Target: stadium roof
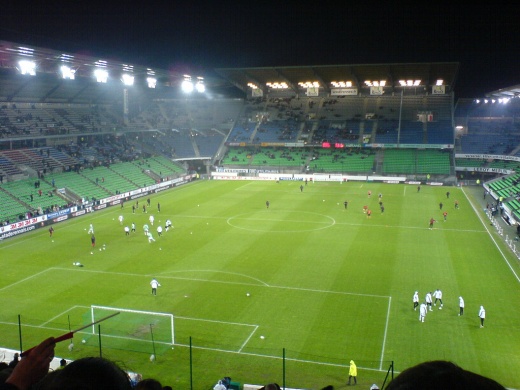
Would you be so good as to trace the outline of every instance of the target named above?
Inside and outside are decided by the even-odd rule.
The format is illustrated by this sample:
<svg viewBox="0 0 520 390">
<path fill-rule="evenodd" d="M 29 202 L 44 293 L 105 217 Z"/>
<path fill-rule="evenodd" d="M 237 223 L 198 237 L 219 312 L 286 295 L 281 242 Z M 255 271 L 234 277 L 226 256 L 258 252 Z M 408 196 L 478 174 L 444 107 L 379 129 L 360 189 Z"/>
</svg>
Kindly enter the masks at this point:
<svg viewBox="0 0 520 390">
<path fill-rule="evenodd" d="M 445 63 L 408 63 L 386 64 L 375 64 L 315 66 L 266 67 L 252 68 L 225 68 L 215 69 L 216 73 L 223 77 L 242 91 L 246 92 L 250 82 L 259 88 L 266 89 L 266 84 L 275 82 L 287 84 L 289 88 L 297 92 L 299 88 L 298 83 L 313 82 L 317 81 L 325 91 L 330 92 L 332 82 L 350 81 L 353 88 L 368 88 L 364 81 L 386 81 L 386 87 L 390 87 L 394 91 L 399 91 L 403 88 L 400 84 L 399 80 L 421 80 L 421 86 L 429 91 L 440 79 L 446 87 L 446 93 L 453 91 L 459 70 L 459 63 L 453 62 Z"/>
<path fill-rule="evenodd" d="M 487 93 L 485 97 L 494 98 L 516 98 L 520 97 L 520 85 L 517 85 L 501 89 Z"/>
<path fill-rule="evenodd" d="M 414 93 L 420 94 L 429 93 L 440 79 L 445 87 L 445 93 L 451 93 L 454 89 L 459 69 L 459 62 L 443 62 L 439 63 L 411 63 L 375 64 L 296 66 L 274 67 L 228 68 L 214 69 L 218 77 L 204 77 L 204 82 L 207 88 L 224 89 L 235 87 L 244 93 L 248 93 L 248 84 L 253 84 L 265 92 L 268 90 L 267 83 L 284 83 L 293 93 L 300 93 L 306 89 L 298 83 L 318 82 L 321 90 L 327 93 L 331 92 L 333 82 L 350 82 L 349 87 L 356 88 L 360 91 L 364 88 L 369 89 L 365 81 L 379 82 L 385 80 L 385 93 L 400 92 L 403 88 L 400 84 L 401 80 L 420 82 L 419 86 L 413 86 Z M 179 87 L 184 78 L 184 73 L 177 70 L 152 69 L 145 66 L 135 65 L 116 60 L 104 59 L 91 55 L 66 53 L 50 49 L 26 46 L 12 42 L 0 41 L 0 67 L 4 76 L 19 73 L 19 62 L 22 58 L 36 62 L 36 72 L 47 75 L 47 84 L 41 85 L 39 101 L 51 101 L 50 94 L 58 101 L 65 100 L 71 103 L 92 100 L 94 95 L 90 93 L 93 87 L 89 87 L 72 96 L 68 95 L 57 97 L 61 93 L 59 69 L 61 65 L 66 65 L 75 71 L 76 78 L 91 79 L 94 69 L 102 68 L 109 72 L 112 78 L 119 79 L 123 73 L 130 73 L 143 84 L 148 76 L 156 78 L 158 87 Z M 26 88 L 23 83 L 15 85 L 11 77 L 10 86 L 5 95 L 11 100 L 21 99 L 20 91 Z"/>
</svg>

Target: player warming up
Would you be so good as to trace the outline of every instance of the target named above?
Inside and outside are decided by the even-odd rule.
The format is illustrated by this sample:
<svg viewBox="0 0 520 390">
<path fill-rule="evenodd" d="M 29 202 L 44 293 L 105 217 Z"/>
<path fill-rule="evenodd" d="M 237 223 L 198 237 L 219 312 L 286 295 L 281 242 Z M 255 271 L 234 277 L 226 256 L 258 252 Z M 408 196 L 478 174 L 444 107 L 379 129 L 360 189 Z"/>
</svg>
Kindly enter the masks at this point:
<svg viewBox="0 0 520 390">
<path fill-rule="evenodd" d="M 416 310 L 419 305 L 419 295 L 418 291 L 415 291 L 413 297 L 413 308 L 415 312 Z"/>
<path fill-rule="evenodd" d="M 443 308 L 442 293 L 443 292 L 439 289 L 437 289 L 434 293 L 433 297 L 435 298 L 434 306 L 436 306 L 438 300 L 440 303 L 439 310 Z"/>
<path fill-rule="evenodd" d="M 427 307 L 426 303 L 421 303 L 420 307 L 420 311 L 419 320 L 420 322 L 424 322 L 427 314 Z"/>
<path fill-rule="evenodd" d="M 157 295 L 157 288 L 161 286 L 161 284 L 154 278 L 153 278 L 150 283 L 152 290 L 152 295 Z"/>
</svg>

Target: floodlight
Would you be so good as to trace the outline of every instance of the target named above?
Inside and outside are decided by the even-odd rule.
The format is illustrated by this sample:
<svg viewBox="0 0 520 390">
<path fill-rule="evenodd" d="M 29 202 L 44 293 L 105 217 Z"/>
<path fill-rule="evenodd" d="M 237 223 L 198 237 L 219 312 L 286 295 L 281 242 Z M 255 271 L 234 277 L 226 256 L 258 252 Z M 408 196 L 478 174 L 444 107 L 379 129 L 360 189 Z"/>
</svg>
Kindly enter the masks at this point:
<svg viewBox="0 0 520 390">
<path fill-rule="evenodd" d="M 414 80 L 410 79 L 408 80 L 399 80 L 399 84 L 403 87 L 406 87 L 419 86 L 421 82 L 421 80 Z M 443 85 L 441 84 L 436 84 L 439 85 Z"/>
<path fill-rule="evenodd" d="M 303 88 L 312 88 L 314 87 L 319 88 L 320 85 L 319 82 L 315 81 L 314 82 L 310 81 L 305 81 L 307 82 L 300 82 L 297 84 Z"/>
<path fill-rule="evenodd" d="M 152 77 L 147 77 L 147 84 L 149 88 L 156 88 L 157 80 L 156 78 Z"/>
<path fill-rule="evenodd" d="M 183 75 L 184 79 L 181 85 L 181 87 L 182 91 L 186 93 L 190 93 L 192 92 L 194 88 L 193 84 L 191 80 L 191 76 L 189 75 Z"/>
<path fill-rule="evenodd" d="M 273 89 L 288 89 L 288 86 L 286 82 L 268 82 L 267 81 L 266 86 Z"/>
<path fill-rule="evenodd" d="M 190 93 L 192 92 L 194 88 L 193 83 L 189 80 L 185 79 L 182 83 L 181 85 L 182 89 L 185 93 Z"/>
<path fill-rule="evenodd" d="M 36 72 L 35 73 L 36 66 L 35 62 L 27 60 L 20 60 L 19 63 L 21 75 L 28 75 L 35 76 Z"/>
<path fill-rule="evenodd" d="M 126 73 L 122 75 L 122 80 L 124 84 L 124 85 L 128 86 L 132 86 L 134 83 L 134 76 L 129 74 L 126 74 Z"/>
<path fill-rule="evenodd" d="M 205 92 L 205 88 L 204 81 L 203 77 L 198 76 L 197 78 L 197 82 L 195 86 L 196 89 L 198 93 L 203 93 Z"/>
<path fill-rule="evenodd" d="M 378 81 L 378 80 L 373 81 L 369 80 L 367 80 L 363 83 L 368 86 L 370 87 L 375 86 L 379 86 L 384 87 L 386 84 L 386 80 L 382 80 Z"/>
<path fill-rule="evenodd" d="M 350 81 L 331 81 L 331 85 L 336 88 L 351 87 L 352 87 L 352 82 Z"/>
<path fill-rule="evenodd" d="M 107 83 L 108 77 L 108 73 L 106 70 L 99 68 L 98 68 L 94 71 L 94 75 L 96 78 L 97 82 L 102 83 Z"/>
<path fill-rule="evenodd" d="M 75 73 L 76 71 L 65 65 L 61 65 L 60 69 L 62 76 L 63 79 L 68 79 L 72 80 L 75 79 Z"/>
</svg>

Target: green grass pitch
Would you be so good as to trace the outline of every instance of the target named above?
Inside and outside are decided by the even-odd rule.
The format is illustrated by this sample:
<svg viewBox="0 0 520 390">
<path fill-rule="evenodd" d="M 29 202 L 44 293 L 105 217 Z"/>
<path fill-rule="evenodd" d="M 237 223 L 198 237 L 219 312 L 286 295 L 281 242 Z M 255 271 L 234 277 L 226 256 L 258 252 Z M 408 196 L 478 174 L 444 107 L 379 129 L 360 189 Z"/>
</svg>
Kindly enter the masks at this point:
<svg viewBox="0 0 520 390">
<path fill-rule="evenodd" d="M 453 361 L 466 369 L 488 376 L 511 388 L 520 388 L 520 306 L 516 304 L 520 291 L 520 264 L 490 224 L 481 207 L 482 188 L 448 188 L 452 195 L 446 199 L 446 187 L 422 186 L 420 193 L 413 185 L 363 182 L 339 183 L 310 183 L 300 192 L 300 182 L 202 181 L 152 196 L 147 215 L 140 206 L 133 215 L 130 202 L 55 225 L 52 239 L 45 228 L 1 243 L 0 297 L 3 303 L 0 318 L 1 346 L 19 349 L 18 314 L 21 318 L 23 349 L 29 348 L 48 336 L 56 336 L 87 323 L 90 305 L 96 305 L 175 314 L 175 347 L 167 347 L 167 332 L 157 324 L 156 335 L 149 331 L 149 318 L 122 326 L 108 320 L 100 325 L 102 337 L 81 333 L 74 335 L 74 350 L 68 351 L 68 341 L 56 345 L 56 356 L 72 359 L 99 354 L 99 341 L 104 355 L 127 368 L 177 388 L 189 388 L 191 374 L 194 389 L 209 389 L 224 375 L 242 383 L 264 384 L 273 380 L 293 388 L 321 388 L 327 385 L 344 386 L 351 358 L 358 364 L 358 384 L 367 388 L 373 383 L 382 384 L 391 361 L 395 362 L 396 372 L 426 360 L 441 359 Z M 443 290 L 444 309 L 433 308 L 422 324 L 412 306 L 413 291 L 418 290 L 422 301 L 427 291 Z M 156 217 L 152 229 L 156 242 L 149 243 L 142 230 L 151 213 Z M 137 232 L 126 236 L 117 218 L 124 215 L 124 224 L 137 223 Z M 174 228 L 159 237 L 154 228 L 171 218 Z M 480 304 L 488 311 L 485 327 L 481 330 L 477 315 Z M 87 228 L 93 222 L 98 243 L 92 250 Z M 149 283 L 153 276 L 161 282 L 157 296 L 152 296 Z M 458 296 L 466 298 L 465 316 L 458 317 Z M 362 211 L 365 204 L 373 211 L 370 218 Z M 444 223 L 439 202 L 449 214 Z M 431 217 L 437 220 L 432 231 L 427 227 Z M 385 209 L 383 214 L 378 205 L 380 192 Z M 156 361 L 149 361 L 155 347 Z M 460 208 L 454 209 L 454 201 L 459 200 Z M 120 330 L 116 338 L 111 326 Z"/>
</svg>

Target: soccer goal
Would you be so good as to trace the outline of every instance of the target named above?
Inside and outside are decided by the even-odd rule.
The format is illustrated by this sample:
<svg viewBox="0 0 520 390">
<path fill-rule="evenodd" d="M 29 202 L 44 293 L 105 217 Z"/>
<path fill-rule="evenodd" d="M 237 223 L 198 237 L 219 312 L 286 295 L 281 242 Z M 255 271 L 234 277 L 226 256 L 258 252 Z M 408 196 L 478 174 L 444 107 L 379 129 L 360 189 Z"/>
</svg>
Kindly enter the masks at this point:
<svg viewBox="0 0 520 390">
<path fill-rule="evenodd" d="M 94 324 L 87 334 L 99 336 L 100 332 L 105 344 L 103 345 L 115 348 L 122 349 L 142 350 L 149 351 L 157 346 L 160 347 L 173 347 L 175 342 L 174 335 L 174 316 L 170 313 L 165 313 L 145 311 L 111 307 L 91 305 L 90 312 L 90 319 L 93 323 L 98 320 L 114 313 L 119 312 L 120 314 L 107 321 L 100 324 L 100 327 Z"/>
</svg>

